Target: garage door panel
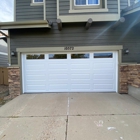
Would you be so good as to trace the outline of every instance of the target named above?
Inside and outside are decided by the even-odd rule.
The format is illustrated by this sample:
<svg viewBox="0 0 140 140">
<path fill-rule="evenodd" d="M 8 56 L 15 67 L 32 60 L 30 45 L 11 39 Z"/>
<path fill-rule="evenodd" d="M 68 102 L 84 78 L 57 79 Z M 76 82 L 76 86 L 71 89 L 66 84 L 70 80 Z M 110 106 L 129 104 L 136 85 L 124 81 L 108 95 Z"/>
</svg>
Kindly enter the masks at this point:
<svg viewBox="0 0 140 140">
<path fill-rule="evenodd" d="M 114 75 L 114 70 L 112 69 L 107 69 L 109 70 L 104 69 L 96 70 L 98 69 L 94 70 L 93 69 L 93 74 L 109 74 L 110 73 Z"/>
<path fill-rule="evenodd" d="M 27 80 L 26 84 L 30 86 L 35 86 L 33 85 L 37 86 L 40 85 L 38 86 L 44 85 L 45 86 L 46 85 L 46 81 L 44 80 Z"/>
<path fill-rule="evenodd" d="M 46 75 L 27 75 L 27 78 L 25 79 L 30 80 L 37 80 L 42 79 L 40 80 L 45 79 L 46 79 L 45 76 Z"/>
<path fill-rule="evenodd" d="M 71 90 L 79 90 L 80 91 L 85 90 L 89 91 L 90 89 L 90 84 L 72 84 L 71 86 Z"/>
<path fill-rule="evenodd" d="M 110 69 L 108 70 L 113 69 L 114 69 L 114 66 L 116 66 L 112 63 L 99 63 L 97 64 L 93 64 L 93 69 L 100 69 L 98 70 L 103 69 Z"/>
<path fill-rule="evenodd" d="M 72 70 L 79 69 L 77 70 L 81 69 L 79 70 L 84 69 L 89 69 L 90 68 L 90 64 L 79 64 L 75 63 L 77 64 L 71 64 L 70 66 Z"/>
<path fill-rule="evenodd" d="M 70 78 L 73 79 L 84 79 L 85 80 L 90 79 L 90 74 L 81 74 L 77 73 L 79 74 L 71 74 Z"/>
<path fill-rule="evenodd" d="M 45 69 L 45 65 L 36 65 L 38 66 L 32 65 L 34 66 L 27 66 L 27 70 L 26 68 L 27 71 L 31 71 L 34 70 L 32 71 L 42 70 L 40 69 L 44 70 Z"/>
<path fill-rule="evenodd" d="M 57 70 L 61 69 L 59 70 L 63 69 L 67 69 L 67 64 L 60 64 L 63 62 L 59 63 L 49 64 L 48 67 L 50 69 L 59 69 Z"/>
<path fill-rule="evenodd" d="M 85 84 L 89 83 L 90 85 L 90 79 L 71 79 L 70 82 L 74 84 Z"/>
<path fill-rule="evenodd" d="M 39 92 L 43 91 L 44 93 L 46 90 L 46 85 L 37 85 L 39 86 L 33 85 L 27 85 L 27 89 L 28 91 Z"/>
<path fill-rule="evenodd" d="M 62 73 L 56 74 L 58 73 L 52 73 L 54 74 L 49 74 L 49 77 L 47 78 L 52 79 L 61 79 L 62 78 L 67 79 L 68 78 L 68 74 L 66 73 L 67 74 Z"/>
<path fill-rule="evenodd" d="M 69 83 L 69 80 L 67 79 L 54 79 L 47 81 L 51 84 L 64 84 Z"/>
<path fill-rule="evenodd" d="M 104 90 L 109 91 L 115 91 L 114 88 L 113 84 L 94 84 L 93 87 L 95 91 L 96 89 L 104 91 Z"/>
<path fill-rule="evenodd" d="M 104 80 L 112 79 L 113 81 L 114 75 L 112 74 L 93 74 L 93 79 L 97 79 Z"/>
<path fill-rule="evenodd" d="M 107 92 L 116 91 L 117 77 L 117 65 L 118 67 L 117 61 L 116 52 L 100 52 L 95 52 L 91 53 L 85 53 L 86 55 L 79 54 L 79 53 L 71 55 L 71 53 L 66 54 L 61 58 L 62 54 L 54 54 L 56 55 L 50 54 L 52 55 L 46 54 L 44 55 L 44 59 L 32 60 L 26 59 L 26 55 L 23 55 L 23 66 L 24 76 L 23 80 L 24 86 L 24 92 Z M 96 54 L 94 58 L 94 53 L 98 53 L 100 54 Z M 81 57 L 85 57 L 86 58 L 81 58 Z M 103 57 L 104 58 L 99 58 L 99 57 Z"/>
<path fill-rule="evenodd" d="M 110 80 L 104 79 L 106 80 L 101 79 L 103 80 L 94 79 L 94 82 L 92 83 L 101 84 L 111 84 L 115 81 L 112 79 L 108 79 Z"/>
<path fill-rule="evenodd" d="M 31 75 L 33 76 L 34 75 L 41 75 L 39 74 L 43 73 L 45 77 L 45 71 L 43 70 L 35 70 L 33 71 L 25 71 L 27 77 Z"/>
<path fill-rule="evenodd" d="M 48 87 L 49 91 L 58 91 L 56 92 L 60 91 L 58 92 L 63 91 L 68 91 L 69 89 L 69 85 L 68 84 L 64 84 L 58 83 L 60 84 L 49 84 Z"/>
</svg>

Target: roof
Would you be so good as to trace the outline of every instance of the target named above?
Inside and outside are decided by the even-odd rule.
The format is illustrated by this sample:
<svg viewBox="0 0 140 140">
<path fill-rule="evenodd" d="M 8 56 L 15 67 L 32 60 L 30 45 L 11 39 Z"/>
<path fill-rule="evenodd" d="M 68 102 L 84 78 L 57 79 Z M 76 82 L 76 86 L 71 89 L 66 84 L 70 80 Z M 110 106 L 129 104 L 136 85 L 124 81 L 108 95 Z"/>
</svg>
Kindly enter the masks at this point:
<svg viewBox="0 0 140 140">
<path fill-rule="evenodd" d="M 0 22 L 0 28 L 1 30 L 4 29 L 2 30 L 11 29 L 19 29 L 23 28 L 21 29 L 26 28 L 51 28 L 47 20 L 35 20 L 33 21 L 23 21 L 9 22 Z"/>
<path fill-rule="evenodd" d="M 132 5 L 122 10 L 122 14 L 125 15 L 127 15 L 135 12 L 140 11 L 140 1 L 136 3 L 135 3 Z"/>
</svg>

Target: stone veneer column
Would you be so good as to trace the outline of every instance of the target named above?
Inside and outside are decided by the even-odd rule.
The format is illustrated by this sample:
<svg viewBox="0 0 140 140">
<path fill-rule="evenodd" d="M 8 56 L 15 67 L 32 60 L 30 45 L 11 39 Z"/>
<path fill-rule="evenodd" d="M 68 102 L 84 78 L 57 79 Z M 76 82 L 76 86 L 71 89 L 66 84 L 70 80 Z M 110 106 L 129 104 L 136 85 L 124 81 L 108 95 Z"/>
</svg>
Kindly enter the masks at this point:
<svg viewBox="0 0 140 140">
<path fill-rule="evenodd" d="M 8 75 L 9 89 L 9 93 L 11 98 L 15 98 L 15 97 L 20 95 L 21 94 L 20 83 L 20 69 L 17 67 L 9 67 L 8 70 Z"/>
<path fill-rule="evenodd" d="M 129 85 L 137 88 L 140 88 L 140 64 L 128 64 L 124 65 L 121 65 L 120 68 L 120 91 L 118 92 L 123 93 L 128 93 L 128 87 Z"/>
<path fill-rule="evenodd" d="M 121 65 L 120 68 L 120 86 L 119 93 L 128 93 L 128 66 L 126 65 Z"/>
</svg>

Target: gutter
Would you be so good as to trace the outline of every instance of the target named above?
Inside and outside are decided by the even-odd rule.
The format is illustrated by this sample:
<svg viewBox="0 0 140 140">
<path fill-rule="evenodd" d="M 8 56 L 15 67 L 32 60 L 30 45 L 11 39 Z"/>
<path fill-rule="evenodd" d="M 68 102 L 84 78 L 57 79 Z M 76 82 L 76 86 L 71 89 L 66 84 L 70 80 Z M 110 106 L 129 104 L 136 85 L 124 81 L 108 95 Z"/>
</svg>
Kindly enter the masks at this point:
<svg viewBox="0 0 140 140">
<path fill-rule="evenodd" d="M 15 29 L 30 28 L 51 28 L 51 27 L 48 22 L 47 20 L 35 20 L 33 21 L 24 21 L 10 22 L 0 22 L 0 28 L 1 30 L 4 29 L 2 30 L 11 29 Z"/>
</svg>

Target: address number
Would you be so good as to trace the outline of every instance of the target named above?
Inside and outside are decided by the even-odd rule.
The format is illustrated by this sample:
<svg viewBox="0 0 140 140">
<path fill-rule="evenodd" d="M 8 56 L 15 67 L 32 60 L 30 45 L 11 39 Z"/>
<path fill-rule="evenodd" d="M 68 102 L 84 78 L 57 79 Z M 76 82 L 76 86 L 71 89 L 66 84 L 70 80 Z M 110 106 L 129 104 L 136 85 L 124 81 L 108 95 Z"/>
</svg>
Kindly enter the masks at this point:
<svg viewBox="0 0 140 140">
<path fill-rule="evenodd" d="M 74 50 L 74 47 L 64 47 L 64 50 Z"/>
</svg>

